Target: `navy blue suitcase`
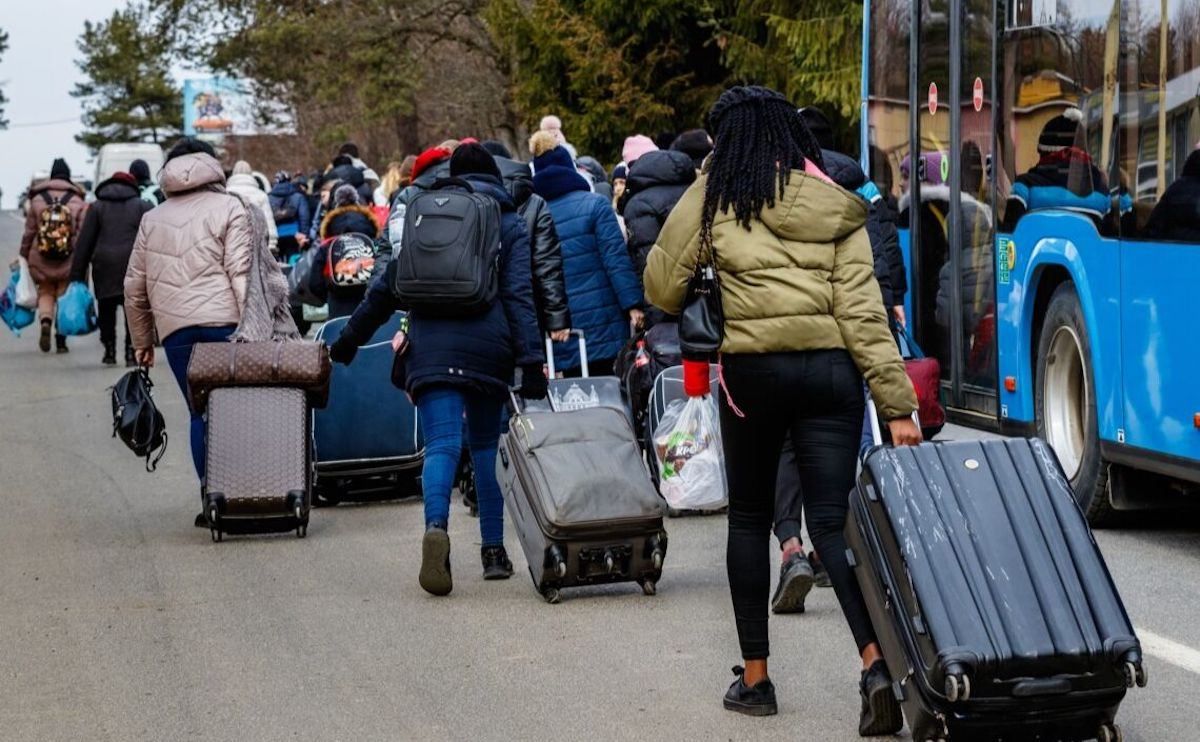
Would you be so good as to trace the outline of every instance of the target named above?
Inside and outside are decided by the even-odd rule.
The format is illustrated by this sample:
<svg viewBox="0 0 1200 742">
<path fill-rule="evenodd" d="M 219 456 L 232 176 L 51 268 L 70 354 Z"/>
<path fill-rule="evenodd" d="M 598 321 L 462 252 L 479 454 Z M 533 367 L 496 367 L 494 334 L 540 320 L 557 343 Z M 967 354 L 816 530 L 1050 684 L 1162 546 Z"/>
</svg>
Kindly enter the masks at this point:
<svg viewBox="0 0 1200 742">
<path fill-rule="evenodd" d="M 1127 688 L 1146 684 L 1141 647 L 1105 563 L 1052 449 L 1039 438 L 923 443 L 916 447 L 876 447 L 868 454 L 856 489 L 852 491 L 846 533 L 849 557 L 860 584 L 899 699 L 915 742 L 958 742 L 962 740 L 1120 740 L 1114 717 Z"/>
<path fill-rule="evenodd" d="M 400 327 L 403 313 L 396 313 L 359 351 L 350 365 L 334 364 L 331 377 L 329 402 L 326 407 L 313 413 L 317 483 L 317 495 L 327 501 L 378 499 L 418 494 L 424 447 L 415 407 L 403 392 L 391 383 L 391 369 L 394 357 L 390 341 Z M 336 318 L 324 323 L 315 338 L 331 344 L 339 335 L 348 318 Z"/>
</svg>

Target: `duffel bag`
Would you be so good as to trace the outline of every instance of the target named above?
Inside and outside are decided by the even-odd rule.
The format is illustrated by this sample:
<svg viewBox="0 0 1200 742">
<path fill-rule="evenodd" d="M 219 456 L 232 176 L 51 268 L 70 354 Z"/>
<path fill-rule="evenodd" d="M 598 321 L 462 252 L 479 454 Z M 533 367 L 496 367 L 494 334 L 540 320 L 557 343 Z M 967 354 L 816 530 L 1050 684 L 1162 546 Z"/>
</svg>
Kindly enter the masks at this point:
<svg viewBox="0 0 1200 742">
<path fill-rule="evenodd" d="M 901 354 L 905 362 L 906 370 L 918 398 L 918 416 L 924 437 L 929 440 L 940 433 L 946 423 L 946 412 L 940 401 L 940 362 L 935 358 L 926 357 L 906 327 L 898 325 L 894 328 Z"/>
<path fill-rule="evenodd" d="M 282 341 L 197 343 L 193 348 L 187 371 L 190 402 L 193 410 L 200 414 L 205 410 L 209 392 L 215 388 L 242 386 L 264 386 L 298 388 L 308 392 L 310 406 L 317 408 L 324 408 L 328 399 L 331 365 L 327 346 L 322 342 L 290 340 Z"/>
</svg>

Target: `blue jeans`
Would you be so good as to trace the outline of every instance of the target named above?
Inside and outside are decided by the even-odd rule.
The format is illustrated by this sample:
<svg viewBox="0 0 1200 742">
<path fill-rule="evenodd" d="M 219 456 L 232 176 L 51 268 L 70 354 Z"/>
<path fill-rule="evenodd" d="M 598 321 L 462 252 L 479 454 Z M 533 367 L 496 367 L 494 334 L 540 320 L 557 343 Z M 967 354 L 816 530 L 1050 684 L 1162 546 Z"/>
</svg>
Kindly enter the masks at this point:
<svg viewBox="0 0 1200 742">
<path fill-rule="evenodd" d="M 418 396 L 417 403 L 425 445 L 425 458 L 423 472 L 423 490 L 426 526 L 436 524 L 443 527 L 448 523 L 451 493 L 462 447 L 464 434 L 463 417 L 466 413 L 466 437 L 474 468 L 482 543 L 484 547 L 503 545 L 503 502 L 499 484 L 496 478 L 495 465 L 503 404 L 501 399 L 454 387 L 444 386 L 424 391 Z"/>
<path fill-rule="evenodd" d="M 202 326 L 186 327 L 172 333 L 161 341 L 170 368 L 184 396 L 186 402 L 188 398 L 187 369 L 194 343 L 226 341 L 237 327 L 233 325 L 212 327 Z M 192 411 L 189 403 L 190 421 L 190 438 L 191 450 L 195 471 L 202 484 L 205 474 L 205 422 L 203 416 Z"/>
</svg>

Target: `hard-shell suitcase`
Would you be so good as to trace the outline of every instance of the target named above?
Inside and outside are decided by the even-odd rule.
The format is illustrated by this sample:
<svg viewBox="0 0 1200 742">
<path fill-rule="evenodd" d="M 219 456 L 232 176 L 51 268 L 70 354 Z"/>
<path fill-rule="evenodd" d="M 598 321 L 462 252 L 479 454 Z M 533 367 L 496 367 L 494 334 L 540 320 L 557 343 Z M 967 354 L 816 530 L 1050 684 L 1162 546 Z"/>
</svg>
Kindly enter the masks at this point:
<svg viewBox="0 0 1200 742">
<path fill-rule="evenodd" d="M 558 602 L 561 588 L 635 580 L 647 595 L 654 595 L 667 549 L 667 535 L 663 527 L 663 503 L 651 483 L 627 417 L 607 406 L 563 412 L 522 411 L 513 415 L 508 432 L 501 439 L 496 470 L 505 499 L 506 510 L 518 534 L 536 588 L 550 604 Z"/>
<path fill-rule="evenodd" d="M 932 443 L 906 448 L 877 447 L 868 454 L 856 489 L 851 494 L 847 527 L 848 555 L 862 589 L 899 699 L 916 742 L 975 740 L 1119 740 L 1114 717 L 1127 688 L 1146 684 L 1140 646 L 1103 559 L 1051 448 L 1041 440 L 1010 439 Z"/>
<path fill-rule="evenodd" d="M 579 343 L 582 378 L 556 378 L 552 340 L 547 336 L 545 348 L 549 374 L 547 399 L 526 402 L 526 409 L 559 412 L 598 407 L 606 407 L 620 411 L 633 423 L 633 415 L 629 403 L 625 398 L 620 378 L 614 377 L 593 377 L 589 375 L 586 340 L 583 331 L 571 330 Z"/>
<path fill-rule="evenodd" d="M 214 541 L 221 541 L 223 533 L 267 532 L 295 530 L 300 538 L 307 534 L 312 484 L 312 441 L 308 401 L 304 390 L 284 387 L 235 387 L 212 389 L 207 397 L 206 476 L 203 491 L 204 509 Z"/>
<path fill-rule="evenodd" d="M 394 355 L 390 340 L 400 328 L 403 313 L 396 313 L 359 351 L 350 365 L 336 364 L 332 370 L 328 405 L 313 412 L 317 495 L 327 502 L 351 501 L 418 494 L 424 447 L 415 406 L 403 391 L 392 385 L 390 376 Z M 317 333 L 316 341 L 331 343 L 339 336 L 349 318 L 336 318 L 326 323 Z"/>
</svg>

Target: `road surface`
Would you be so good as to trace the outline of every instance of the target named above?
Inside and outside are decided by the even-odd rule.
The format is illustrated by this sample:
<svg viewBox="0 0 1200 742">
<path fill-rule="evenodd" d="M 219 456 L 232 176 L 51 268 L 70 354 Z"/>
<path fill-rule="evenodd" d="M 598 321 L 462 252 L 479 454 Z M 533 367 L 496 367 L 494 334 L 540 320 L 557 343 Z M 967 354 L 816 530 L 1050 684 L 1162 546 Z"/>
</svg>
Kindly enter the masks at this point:
<svg viewBox="0 0 1200 742">
<path fill-rule="evenodd" d="M 451 516 L 455 592 L 443 600 L 426 596 L 415 582 L 423 515 L 418 501 L 315 510 L 309 537 L 235 538 L 218 545 L 191 523 L 200 502 L 188 454 L 183 400 L 164 368 L 153 373 L 173 442 L 157 473 L 145 473 L 142 462 L 112 438 L 108 388 L 124 370 L 102 368 L 97 337 L 73 338 L 68 356 L 39 354 L 32 328 L 20 340 L 0 330 L 0 740 L 160 741 L 165 740 L 657 740 L 854 740 L 858 710 L 856 656 L 831 590 L 814 590 L 807 614 L 772 620 L 772 672 L 780 693 L 780 715 L 757 720 L 724 712 L 719 700 L 739 659 L 723 565 L 724 520 L 719 517 L 670 520 L 671 545 L 658 597 L 644 597 L 635 585 L 572 591 L 559 606 L 546 605 L 533 590 L 510 528 L 508 538 L 517 573 L 511 581 L 483 583 L 479 576 L 477 523 L 456 503 Z M 1129 741 L 1195 740 L 1200 680 L 1200 520 L 1165 517 L 1098 536 L 1146 645 L 1152 686 L 1127 697 L 1119 718 Z M 15 253 L 20 224 L 8 213 L 0 214 L 0 259 Z"/>
</svg>

